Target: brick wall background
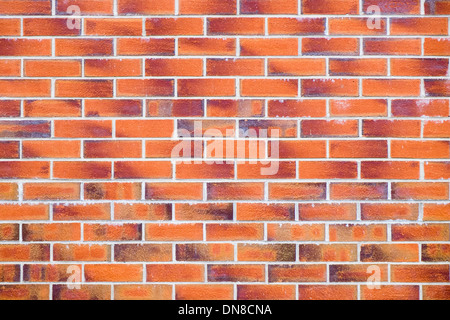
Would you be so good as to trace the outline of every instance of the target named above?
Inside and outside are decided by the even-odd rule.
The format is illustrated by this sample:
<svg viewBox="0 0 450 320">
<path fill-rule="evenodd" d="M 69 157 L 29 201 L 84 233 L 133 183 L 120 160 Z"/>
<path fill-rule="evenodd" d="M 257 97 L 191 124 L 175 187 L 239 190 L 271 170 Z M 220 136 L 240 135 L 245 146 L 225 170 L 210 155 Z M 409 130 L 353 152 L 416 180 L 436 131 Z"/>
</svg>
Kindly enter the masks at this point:
<svg viewBox="0 0 450 320">
<path fill-rule="evenodd" d="M 450 0 L 0 0 L 0 299 L 432 299 L 450 299 L 449 271 L 450 249 L 450 211 L 449 30 Z M 190 140 L 201 152 L 189 154 L 200 163 L 184 163 L 170 154 L 180 140 L 178 131 L 193 134 L 199 122 L 205 135 Z M 251 156 L 251 141 L 244 142 L 241 130 L 279 129 L 280 138 L 259 136 L 261 155 Z M 230 152 L 225 163 L 206 163 L 205 158 L 225 158 L 213 148 L 224 141 L 246 153 Z M 260 170 L 277 144 L 280 153 L 269 160 L 279 168 L 274 175 L 264 176 Z M 369 28 L 377 21 L 366 13 L 373 4 L 381 9 L 379 28 Z M 371 290 L 365 282 L 378 273 L 381 286 Z M 65 282 L 81 282 L 80 289 L 70 289 Z M 81 19 L 71 16 L 80 9 Z"/>
</svg>

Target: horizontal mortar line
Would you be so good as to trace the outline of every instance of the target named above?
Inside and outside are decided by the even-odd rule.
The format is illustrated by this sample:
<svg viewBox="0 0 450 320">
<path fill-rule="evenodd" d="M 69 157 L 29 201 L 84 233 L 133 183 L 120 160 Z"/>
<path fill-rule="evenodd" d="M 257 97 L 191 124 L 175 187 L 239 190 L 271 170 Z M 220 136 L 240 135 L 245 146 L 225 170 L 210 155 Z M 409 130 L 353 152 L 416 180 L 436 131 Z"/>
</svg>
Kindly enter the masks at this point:
<svg viewBox="0 0 450 320">
<path fill-rule="evenodd" d="M 74 80 L 72 81 L 85 80 L 150 80 L 154 79 L 161 80 L 198 80 L 202 79 L 209 80 L 223 79 L 246 80 L 259 80 L 263 79 L 268 80 L 283 80 L 287 79 L 292 80 L 322 80 L 326 79 L 331 80 L 349 79 L 350 80 L 354 79 L 371 80 L 400 80 L 404 79 L 421 80 L 448 80 L 450 77 L 434 76 L 387 76 L 389 75 L 381 76 L 348 76 L 334 75 L 328 76 L 324 75 L 314 76 L 292 76 L 288 75 L 266 76 L 262 75 L 258 76 L 217 76 L 211 75 L 206 77 L 204 76 L 149 76 L 141 77 L 143 76 L 127 77 L 102 76 L 82 77 L 14 77 L 0 78 L 1 81 L 10 80 L 65 80 Z"/>
<path fill-rule="evenodd" d="M 417 18 L 432 17 L 436 18 L 441 17 L 450 17 L 449 15 L 423 14 L 392 14 L 388 13 L 377 15 L 362 13 L 364 14 L 328 14 L 324 13 L 318 14 L 294 13 L 286 14 L 272 14 L 268 13 L 264 14 L 242 13 L 238 14 L 185 14 L 181 13 L 177 14 L 173 13 L 169 14 L 136 14 L 132 13 L 116 14 L 93 14 L 71 15 L 67 13 L 56 12 L 56 14 L 28 15 L 16 15 L 0 14 L 0 17 L 5 18 L 13 17 L 26 18 L 47 18 L 51 17 L 58 18 L 72 18 L 76 17 L 91 18 L 122 18 L 126 19 L 139 18 L 181 18 L 188 17 L 229 18 L 243 17 L 248 18 L 253 17 L 258 18 L 262 17 L 266 18 L 275 17 L 288 17 L 293 18 L 297 17 L 306 18 L 321 18 L 326 17 L 330 18 L 334 17 L 343 19 L 356 17 L 363 18 L 372 18 L 376 17 L 385 18 Z"/>
<path fill-rule="evenodd" d="M 90 39 L 94 38 L 99 39 L 108 39 L 112 38 L 119 39 L 136 39 L 140 38 L 161 39 L 172 39 L 176 38 L 181 39 L 196 38 L 200 39 L 204 38 L 220 40 L 231 39 L 290 39 L 303 38 L 307 39 L 322 38 L 326 39 L 337 38 L 371 39 L 376 38 L 386 38 L 393 39 L 406 38 L 410 39 L 419 38 L 427 38 L 434 39 L 445 38 L 449 36 L 449 34 L 431 34 L 423 33 L 401 34 L 366 34 L 360 33 L 348 34 L 338 33 L 334 34 L 316 33 L 301 33 L 297 34 L 293 33 L 285 34 L 280 33 L 256 34 L 257 35 L 217 33 L 204 35 L 204 34 L 197 35 L 183 34 L 149 34 L 145 33 L 139 34 L 131 34 L 127 35 L 123 34 L 70 34 L 62 35 L 58 34 L 52 35 L 45 34 L 41 35 L 36 34 L 19 36 L 20 35 L 10 35 L 2 36 L 2 39 Z"/>
<path fill-rule="evenodd" d="M 384 241 L 346 241 L 348 242 L 338 241 L 315 240 L 307 241 L 281 241 L 253 240 L 249 241 L 225 240 L 195 240 L 179 240 L 167 241 L 138 240 L 134 241 L 23 241 L 19 243 L 16 241 L 6 241 L 1 243 L 0 245 L 15 245 L 20 244 L 20 245 L 43 244 L 64 244 L 68 245 L 70 244 L 99 245 L 139 244 L 214 244 L 228 244 L 237 245 L 241 244 L 250 245 L 265 245 L 288 244 L 297 244 L 301 245 L 306 244 L 329 245 L 355 245 L 359 244 L 364 245 L 391 244 L 438 244 L 447 244 L 449 241 L 420 241 L 420 243 L 417 241 L 395 241 L 389 242 L 388 240 Z M 172 226 L 178 224 L 169 224 Z M 397 224 L 403 226 L 404 224 Z"/>
<path fill-rule="evenodd" d="M 140 55 L 98 55 L 94 56 L 90 55 L 86 55 L 82 56 L 78 55 L 60 55 L 54 56 L 48 55 L 26 56 L 4 56 L 0 55 L 0 59 L 8 60 L 7 59 L 15 60 L 19 59 L 30 60 L 71 60 L 75 59 L 98 60 L 140 59 L 145 58 L 146 60 L 155 59 L 221 59 L 225 60 L 250 59 L 290 59 L 294 58 L 303 59 L 319 58 L 326 59 L 326 58 L 333 59 L 391 59 L 448 59 L 448 56 L 444 55 L 397 55 L 375 54 L 353 55 L 327 55 L 323 54 L 297 55 L 253 55 L 249 56 L 225 55 L 183 55 L 145 54 Z"/>
</svg>

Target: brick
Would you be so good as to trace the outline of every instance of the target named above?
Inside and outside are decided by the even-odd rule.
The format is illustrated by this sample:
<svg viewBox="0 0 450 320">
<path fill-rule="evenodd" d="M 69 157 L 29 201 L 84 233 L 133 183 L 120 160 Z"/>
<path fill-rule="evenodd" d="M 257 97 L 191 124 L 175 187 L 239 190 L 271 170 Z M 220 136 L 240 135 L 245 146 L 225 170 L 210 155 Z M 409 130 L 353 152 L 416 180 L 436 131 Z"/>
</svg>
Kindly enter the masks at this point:
<svg viewBox="0 0 450 320">
<path fill-rule="evenodd" d="M 84 20 L 84 31 L 86 35 L 91 36 L 142 36 L 142 19 L 116 19 L 112 18 L 106 19 L 107 18 L 98 19 L 88 18 Z"/>
<path fill-rule="evenodd" d="M 362 220 L 417 220 L 419 212 L 418 204 L 416 204 L 388 203 L 390 204 L 361 204 L 361 212 Z"/>
<path fill-rule="evenodd" d="M 360 257 L 362 262 L 387 262 L 385 261 L 394 262 L 414 262 L 418 261 L 419 257 L 419 249 L 417 244 L 364 244 L 361 246 Z"/>
<path fill-rule="evenodd" d="M 77 117 L 81 116 L 81 100 L 49 100 L 46 99 L 42 100 L 24 100 L 24 116 L 27 117 Z"/>
<path fill-rule="evenodd" d="M 50 166 L 49 162 L 43 161 L 37 161 L 33 162 L 25 161 L 16 161 L 12 162 L 4 161 L 0 161 L 0 178 L 7 179 L 34 179 L 38 178 L 43 179 L 50 177 Z"/>
<path fill-rule="evenodd" d="M 448 101 L 444 100 L 436 99 L 431 100 L 423 99 L 404 99 L 400 100 L 392 100 L 392 112 L 393 116 L 398 117 L 419 117 L 423 116 L 436 117 L 447 117 L 449 114 L 449 108 Z"/>
<path fill-rule="evenodd" d="M 325 60 L 321 59 L 268 59 L 268 71 L 269 75 L 278 76 L 306 76 L 321 75 L 325 75 L 326 71 L 326 67 Z"/>
<path fill-rule="evenodd" d="M 425 285 L 427 286 L 423 286 L 423 299 L 426 300 L 448 300 L 450 296 L 450 286 L 446 285 L 438 286 L 440 285 Z"/>
<path fill-rule="evenodd" d="M 41 204 L 33 205 L 28 204 L 24 205 L 8 204 L 4 204 L 0 206 L 0 219 L 4 221 L 11 221 L 19 219 L 20 220 L 48 220 L 49 216 L 49 210 L 48 205 Z"/>
<path fill-rule="evenodd" d="M 84 157 L 87 158 L 142 158 L 142 145 L 141 141 L 84 141 Z"/>
<path fill-rule="evenodd" d="M 69 120 L 55 120 L 54 125 L 55 137 L 64 138 L 107 138 L 112 136 L 112 121 L 108 120 L 81 120 L 77 121 Z"/>
<path fill-rule="evenodd" d="M 244 39 L 246 38 L 240 40 L 240 50 L 241 56 L 297 56 L 299 52 L 298 51 L 298 40 L 293 38 L 277 39 L 266 38 L 258 39 Z"/>
<path fill-rule="evenodd" d="M 110 261 L 111 257 L 111 249 L 109 245 L 97 244 L 53 244 L 53 256 L 55 261 L 72 261 L 95 262 L 103 262 Z"/>
<path fill-rule="evenodd" d="M 359 11 L 359 2 L 356 0 L 345 0 L 338 3 L 330 0 L 307 0 L 302 2 L 302 14 L 335 14 L 339 15 L 344 14 L 357 14 Z"/>
<path fill-rule="evenodd" d="M 0 75 L 3 77 L 7 77 L 20 76 L 21 74 L 21 64 L 20 60 L 2 60 L 4 59 L 0 60 Z M 1 19 L 0 22 L 1 24 Z"/>
<path fill-rule="evenodd" d="M 67 272 L 69 267 L 65 265 L 38 265 L 26 264 L 24 266 L 23 277 L 25 282 L 67 282 L 71 274 Z M 76 267 L 81 268 L 81 265 Z"/>
<path fill-rule="evenodd" d="M 51 1 L 47 0 L 35 1 L 30 0 L 20 1 L 11 0 L 2 1 L 0 5 L 0 10 L 2 14 L 9 15 L 50 15 L 52 6 Z"/>
<path fill-rule="evenodd" d="M 176 260 L 179 261 L 230 261 L 234 260 L 234 245 L 229 243 L 197 243 L 193 244 L 176 244 Z"/>
<path fill-rule="evenodd" d="M 55 300 L 111 300 L 111 286 L 107 285 L 82 285 L 79 290 L 74 290 L 68 289 L 67 284 L 62 285 L 53 285 L 52 291 L 53 293 L 52 298 Z"/>
<path fill-rule="evenodd" d="M 380 28 L 376 28 L 372 29 L 368 28 L 368 23 L 369 23 L 367 18 L 331 18 L 328 23 L 329 31 L 330 35 L 386 35 L 387 31 L 387 19 L 379 19 Z"/>
<path fill-rule="evenodd" d="M 326 115 L 326 100 L 312 100 L 304 99 L 302 100 L 269 100 L 268 104 L 268 108 L 269 116 L 274 117 L 290 117 L 294 118 L 299 117 L 322 117 Z"/>
<path fill-rule="evenodd" d="M 323 161 L 318 162 L 308 161 L 303 161 L 299 163 L 299 178 L 302 179 L 353 179 L 357 177 L 357 172 L 358 170 L 356 162 Z"/>
<path fill-rule="evenodd" d="M 169 0 L 163 0 L 156 2 L 150 2 L 143 0 L 119 0 L 117 4 L 118 6 L 118 13 L 122 15 L 141 15 L 164 14 L 174 14 L 175 10 L 175 5 L 173 1 Z"/>
<path fill-rule="evenodd" d="M 344 117 L 347 116 L 353 117 L 362 116 L 387 116 L 387 100 L 378 99 L 350 100 L 336 100 L 334 99 L 330 101 L 330 113 L 334 116 Z"/>
<path fill-rule="evenodd" d="M 0 35 L 5 36 L 20 36 L 21 34 L 21 23 L 20 19 L 0 19 L 0 26 L 1 28 Z"/>
<path fill-rule="evenodd" d="M 142 239 L 142 224 L 84 224 L 84 241 L 136 241 Z"/>
<path fill-rule="evenodd" d="M 299 285 L 298 290 L 299 299 L 304 300 L 357 300 L 357 286 L 343 285 Z"/>
<path fill-rule="evenodd" d="M 434 76 L 438 77 L 442 76 L 446 76 L 448 72 L 448 59 L 391 59 L 391 74 L 394 76 L 419 76 L 423 77 Z"/>
<path fill-rule="evenodd" d="M 357 242 L 380 241 L 387 241 L 387 230 L 386 226 L 380 225 L 359 225 L 330 225 L 329 230 L 329 235 L 330 241 L 345 242 Z"/>
<path fill-rule="evenodd" d="M 330 97 L 334 96 L 343 97 L 354 97 L 358 96 L 359 85 L 357 80 L 351 79 L 330 79 L 332 80 L 324 79 L 305 79 L 301 80 L 302 92 L 301 91 L 302 96 L 307 97 Z"/>
<path fill-rule="evenodd" d="M 364 79 L 362 85 L 363 95 L 370 97 L 378 97 L 376 96 L 384 97 L 388 96 L 389 97 L 414 96 L 420 96 L 420 89 L 421 85 L 420 80 L 416 80 L 394 79 L 390 80 L 378 79 Z"/>
<path fill-rule="evenodd" d="M 330 198 L 333 200 L 379 200 L 383 199 L 387 200 L 388 196 L 388 187 L 387 183 L 332 183 L 330 186 Z"/>
<path fill-rule="evenodd" d="M 199 223 L 193 224 L 146 224 L 145 231 L 145 236 L 147 241 L 199 241 L 203 240 L 203 224 Z"/>
<path fill-rule="evenodd" d="M 204 22 L 203 18 L 150 18 L 146 19 L 145 26 L 146 35 L 159 36 L 170 36 L 193 35 L 203 35 L 203 30 Z"/>
<path fill-rule="evenodd" d="M 203 183 L 147 183 L 145 187 L 145 198 L 148 200 L 199 200 L 199 201 L 203 200 Z"/>
<path fill-rule="evenodd" d="M 243 221 L 262 221 L 266 220 L 271 221 L 285 221 L 294 220 L 295 216 L 295 208 L 293 204 L 274 204 L 252 203 L 238 203 L 237 206 L 236 219 Z"/>
<path fill-rule="evenodd" d="M 291 262 L 296 261 L 296 249 L 295 245 L 291 244 L 238 244 L 237 251 L 238 249 L 237 256 L 238 261 L 255 261 L 264 262 L 262 261 L 271 262 L 277 261 L 280 262 Z"/>
<path fill-rule="evenodd" d="M 326 184 L 320 183 L 269 183 L 269 199 L 274 200 L 325 200 L 326 196 Z"/>
<path fill-rule="evenodd" d="M 425 178 L 428 179 L 448 179 L 449 175 L 449 169 L 450 163 L 448 162 L 427 162 L 424 167 L 425 171 Z"/>
<path fill-rule="evenodd" d="M 335 158 L 386 158 L 388 155 L 388 145 L 387 141 L 377 140 L 355 141 L 335 140 L 337 141 L 330 141 L 330 157 Z"/>
<path fill-rule="evenodd" d="M 206 72 L 208 76 L 260 76 L 264 75 L 264 60 L 260 59 L 235 59 L 231 60 L 225 59 L 208 59 L 207 61 Z"/>
<path fill-rule="evenodd" d="M 330 75 L 335 76 L 387 76 L 387 60 L 383 59 L 358 59 L 330 59 Z"/>
<path fill-rule="evenodd" d="M 264 228 L 263 224 L 238 224 L 206 224 L 206 237 L 207 241 L 242 241 L 251 240 L 258 241 L 264 240 Z"/>
<path fill-rule="evenodd" d="M 450 246 L 447 244 L 422 244 L 422 253 L 421 260 L 425 262 L 445 262 L 449 261 L 450 255 Z M 448 232 L 448 230 L 445 231 Z"/>
<path fill-rule="evenodd" d="M 180 56 L 186 55 L 195 56 L 231 56 L 235 55 L 236 51 L 236 42 L 234 39 L 222 38 L 180 38 L 178 42 L 178 51 Z"/>
<path fill-rule="evenodd" d="M 51 92 L 51 85 L 50 80 L 26 80 L 22 79 L 20 80 L 0 80 L 0 96 L 5 97 L 50 97 Z"/>
<path fill-rule="evenodd" d="M 370 267 L 378 267 L 380 270 L 380 282 L 384 282 L 388 281 L 389 273 L 387 265 L 375 265 L 355 264 L 350 265 L 330 265 L 330 282 L 367 282 L 369 278 L 372 274 Z"/>
<path fill-rule="evenodd" d="M 55 39 L 55 52 L 56 56 L 108 56 L 113 54 L 113 43 L 112 39 L 62 39 Z"/>
<path fill-rule="evenodd" d="M 325 34 L 325 19 L 321 18 L 305 18 L 301 19 L 297 18 L 268 18 L 268 28 L 269 34 L 278 35 L 321 35 Z"/>
<path fill-rule="evenodd" d="M 164 161 L 155 162 L 135 161 L 120 161 L 114 163 L 114 175 L 116 179 L 143 179 L 170 178 L 172 175 L 172 167 L 170 162 Z"/>
<path fill-rule="evenodd" d="M 171 220 L 172 214 L 172 205 L 168 204 L 122 204 L 118 203 L 114 205 L 114 210 L 115 220 Z"/>
<path fill-rule="evenodd" d="M 40 285 L 32 284 L 34 285 L 23 284 L 18 285 L 4 285 L 0 286 L 0 298 L 3 300 L 49 300 L 49 285 Z"/>
<path fill-rule="evenodd" d="M 141 76 L 142 72 L 141 61 L 136 59 L 119 59 L 121 60 L 113 59 L 110 60 L 106 59 L 86 59 L 84 66 L 85 76 L 90 77 L 124 77 Z"/>
<path fill-rule="evenodd" d="M 175 51 L 175 43 L 174 39 L 164 39 L 156 38 L 152 39 L 144 38 L 119 38 L 117 42 L 117 53 L 121 55 L 134 56 L 144 55 L 155 56 L 161 55 L 164 56 L 173 56 Z"/>
<path fill-rule="evenodd" d="M 0 244 L 0 261 L 5 262 L 10 262 L 43 261 L 49 261 L 50 257 L 50 246 L 47 244 Z"/>
<path fill-rule="evenodd" d="M 79 7 L 81 12 L 81 15 L 85 14 L 90 15 L 113 15 L 113 0 L 98 0 L 94 1 L 84 0 L 73 0 L 69 1 L 65 0 L 56 0 L 56 10 L 57 14 L 62 15 L 66 15 L 71 12 L 67 10 L 71 5 L 75 5 Z"/>
<path fill-rule="evenodd" d="M 414 225 L 392 225 L 392 240 L 395 241 L 447 241 L 450 239 L 449 228 L 448 224 L 418 224 Z"/>
<path fill-rule="evenodd" d="M 137 282 L 142 281 L 143 277 L 143 268 L 141 265 L 107 264 L 98 264 L 96 265 L 86 265 L 84 269 L 86 281 L 89 282 Z"/>
<path fill-rule="evenodd" d="M 0 116 L 3 117 L 16 117 L 20 116 L 21 101 L 17 100 L 0 100 Z"/>
<path fill-rule="evenodd" d="M 391 19 L 390 24 L 390 31 L 392 35 L 448 35 L 448 20 L 444 18 L 429 18 L 426 17 L 422 18 L 395 18 Z"/>
<path fill-rule="evenodd" d="M 228 182 L 226 183 L 207 183 L 207 194 L 208 200 L 262 200 L 264 192 L 264 185 L 261 183 L 236 183 Z"/>
<path fill-rule="evenodd" d="M 420 137 L 421 125 L 420 121 L 410 120 L 401 121 L 395 120 L 363 120 L 363 135 L 367 137 L 406 137 L 404 138 Z"/>
<path fill-rule="evenodd" d="M 20 265 L 0 265 L 0 278 L 2 282 L 19 282 L 20 280 Z"/>
<path fill-rule="evenodd" d="M 19 240 L 19 227 L 21 227 L 17 224 L 0 224 L 0 240 L 3 241 L 10 241 Z M 2 271 L 1 273 L 0 271 L 1 277 L 3 277 L 4 276 Z M 4 268 L 4 266 L 1 266 L 0 268 Z"/>
<path fill-rule="evenodd" d="M 424 42 L 424 54 L 427 56 L 431 55 L 436 56 L 448 56 L 448 55 L 450 51 L 450 41 L 446 38 L 426 38 Z"/>
<path fill-rule="evenodd" d="M 203 61 L 200 59 L 147 59 L 146 62 L 146 76 L 202 76 L 203 74 Z"/>
<path fill-rule="evenodd" d="M 200 264 L 151 264 L 146 267 L 147 282 L 177 282 L 181 281 L 186 282 L 204 282 L 204 266 Z"/>
<path fill-rule="evenodd" d="M 263 35 L 265 32 L 265 23 L 264 19 L 260 18 L 245 18 L 243 17 L 235 18 L 229 17 L 231 18 L 207 18 L 207 31 L 209 35 Z"/>
<path fill-rule="evenodd" d="M 381 10 L 381 14 L 420 14 L 420 0 L 409 0 L 400 2 L 388 0 L 363 0 L 363 11 L 366 12 L 368 8 L 373 5 L 379 6 Z"/>
<path fill-rule="evenodd" d="M 185 14 L 196 15 L 214 15 L 218 14 L 223 15 L 232 15 L 237 13 L 237 5 L 236 0 L 232 0 L 224 2 L 219 0 L 213 0 L 206 2 L 199 0 L 180 0 L 179 4 L 180 8 L 180 14 L 185 15 Z"/>
<path fill-rule="evenodd" d="M 305 55 L 321 55 L 319 56 L 327 55 L 331 56 L 346 55 L 359 55 L 359 40 L 355 38 L 304 38 L 302 41 L 302 53 Z"/>
<path fill-rule="evenodd" d="M 206 221 L 215 220 L 233 220 L 233 205 L 226 203 L 217 204 L 213 203 L 186 204 L 185 204 L 180 203 L 175 205 L 175 220 L 184 220 L 188 221 L 193 220 L 208 220 Z"/>
<path fill-rule="evenodd" d="M 325 229 L 324 225 L 320 224 L 309 224 L 287 223 L 273 223 L 267 225 L 267 240 L 270 241 L 323 241 L 325 238 Z"/>
<path fill-rule="evenodd" d="M 110 80 L 56 80 L 56 97 L 72 97 L 95 98 L 100 97 L 107 98 L 113 96 L 113 82 Z"/>
<path fill-rule="evenodd" d="M 445 138 L 450 136 L 450 122 L 448 121 L 444 121 L 440 120 L 442 121 L 426 121 L 424 124 L 424 131 L 423 133 L 424 137 Z"/>
<path fill-rule="evenodd" d="M 118 100 L 100 100 L 90 99 L 85 101 L 85 106 L 84 110 L 87 117 L 138 117 L 142 115 L 143 106 L 142 105 L 142 101 L 138 100 L 128 100 L 124 99 Z"/>
<path fill-rule="evenodd" d="M 32 224 L 24 224 L 22 228 L 22 236 L 24 241 L 81 241 L 81 225 L 78 223 L 54 223 L 50 224 L 38 223 Z"/>
<path fill-rule="evenodd" d="M 218 284 L 216 285 L 212 284 L 186 285 L 175 285 L 175 300 L 206 300 L 204 299 L 212 300 L 231 300 L 234 295 L 234 289 L 232 285 L 228 285 Z"/>
<path fill-rule="evenodd" d="M 421 39 L 399 38 L 365 38 L 364 41 L 364 55 L 420 55 L 421 53 Z"/>
<path fill-rule="evenodd" d="M 296 294 L 296 287 L 293 285 L 266 285 L 263 284 L 259 285 L 237 285 L 237 299 L 240 300 L 295 300 Z"/>
<path fill-rule="evenodd" d="M 67 19 L 61 18 L 34 18 L 30 19 L 26 18 L 23 21 L 23 35 L 26 36 L 78 36 L 81 34 L 79 29 L 72 29 L 68 28 L 68 23 Z"/>
<path fill-rule="evenodd" d="M 298 12 L 297 0 L 244 0 L 240 2 L 240 13 L 243 14 L 297 14 Z"/>
<path fill-rule="evenodd" d="M 441 265 L 425 265 L 427 266 L 419 265 L 392 265 L 391 273 L 392 281 L 395 282 L 412 282 L 416 283 L 425 282 L 427 283 L 432 282 L 448 282 L 450 278 L 449 277 L 449 266 Z"/>
<path fill-rule="evenodd" d="M 358 124 L 356 120 L 303 120 L 301 130 L 302 137 L 333 137 L 337 136 L 350 137 L 354 137 L 358 135 Z"/>
<path fill-rule="evenodd" d="M 425 80 L 424 79 L 426 96 L 437 97 L 449 97 L 450 95 L 450 81 L 444 80 Z"/>
<path fill-rule="evenodd" d="M 87 220 L 110 220 L 110 204 L 105 204 L 73 205 L 59 205 L 57 204 L 53 206 L 53 216 L 55 221 L 64 221 Z"/>
<path fill-rule="evenodd" d="M 353 204 L 299 204 L 298 211 L 299 209 L 299 220 L 310 221 L 320 221 L 329 220 L 333 221 L 344 220 L 356 220 L 356 206 Z"/>
<path fill-rule="evenodd" d="M 419 286 L 397 285 L 382 285 L 379 290 L 372 290 L 366 287 L 362 287 L 361 292 L 361 296 L 362 300 L 419 300 L 420 293 L 419 290 Z"/>
<path fill-rule="evenodd" d="M 14 141 L 2 141 L 0 144 L 1 149 L 0 153 L 0 157 L 3 159 L 18 159 L 20 154 L 19 147 L 19 143 Z"/>
<path fill-rule="evenodd" d="M 117 300 L 170 300 L 172 296 L 172 286 L 168 285 L 114 285 L 114 299 Z"/>
<path fill-rule="evenodd" d="M 207 271 L 208 275 L 208 281 L 211 282 L 260 282 L 264 281 L 265 277 L 265 270 L 263 265 L 208 265 Z"/>
<path fill-rule="evenodd" d="M 85 199 L 96 200 L 141 200 L 141 185 L 138 183 L 84 183 L 84 195 Z"/>
<path fill-rule="evenodd" d="M 117 120 L 116 123 L 116 136 L 123 138 L 153 138 L 172 137 L 173 133 L 173 127 L 174 125 L 172 120 Z"/>
<path fill-rule="evenodd" d="M 270 265 L 268 269 L 268 276 L 269 282 L 326 282 L 326 273 L 327 273 L 325 265 Z"/>
<path fill-rule="evenodd" d="M 296 97 L 298 94 L 298 81 L 296 80 L 261 79 L 248 79 L 240 81 L 240 87 L 241 95 L 248 97 Z"/>
<path fill-rule="evenodd" d="M 24 200 L 80 200 L 80 185 L 76 183 L 27 183 L 23 185 L 23 196 Z"/>
<path fill-rule="evenodd" d="M 356 245 L 350 244 L 300 244 L 299 247 L 299 262 L 316 262 L 327 261 L 325 262 L 334 261 L 341 262 L 353 261 L 357 261 L 357 250 Z"/>
<path fill-rule="evenodd" d="M 17 200 L 18 198 L 18 185 L 13 183 L 0 183 L 0 199 L 3 200 Z"/>
<path fill-rule="evenodd" d="M 107 179 L 111 177 L 111 162 L 93 162 L 85 161 L 75 162 L 61 161 L 59 162 L 55 162 L 53 168 L 53 176 L 58 179 Z"/>
</svg>

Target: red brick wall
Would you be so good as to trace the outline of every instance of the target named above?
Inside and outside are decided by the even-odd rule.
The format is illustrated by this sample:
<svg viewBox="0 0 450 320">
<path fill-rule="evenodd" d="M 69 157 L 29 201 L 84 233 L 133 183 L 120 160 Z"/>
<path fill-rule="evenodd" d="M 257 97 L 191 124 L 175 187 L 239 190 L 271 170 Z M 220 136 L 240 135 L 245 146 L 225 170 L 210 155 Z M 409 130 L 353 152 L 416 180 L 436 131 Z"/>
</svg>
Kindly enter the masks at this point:
<svg viewBox="0 0 450 320">
<path fill-rule="evenodd" d="M 449 300 L 450 222 L 449 20 L 450 0 L 0 0 L 0 299 L 444 299 Z M 190 150 L 183 158 L 171 156 L 182 141 Z M 240 130 L 257 132 L 253 139 L 245 139 Z M 271 166 L 277 169 L 267 176 L 261 169 Z M 381 10 L 378 18 L 368 15 L 373 8 Z M 381 283 L 378 288 L 370 289 L 373 277 Z"/>
</svg>

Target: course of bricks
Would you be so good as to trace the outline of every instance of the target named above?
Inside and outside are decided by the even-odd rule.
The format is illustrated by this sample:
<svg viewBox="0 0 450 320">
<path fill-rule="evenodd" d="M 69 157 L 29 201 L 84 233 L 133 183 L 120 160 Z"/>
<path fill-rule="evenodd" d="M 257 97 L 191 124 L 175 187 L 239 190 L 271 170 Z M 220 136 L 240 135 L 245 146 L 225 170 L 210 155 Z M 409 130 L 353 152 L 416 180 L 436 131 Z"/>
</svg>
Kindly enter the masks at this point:
<svg viewBox="0 0 450 320">
<path fill-rule="evenodd" d="M 0 0 L 0 299 L 361 299 L 450 299 L 450 205 L 449 34 L 450 0 Z M 181 158 L 172 158 L 172 151 L 183 140 L 201 150 Z M 281 135 L 246 139 L 238 129 L 260 132 L 275 128 Z M 274 175 L 263 175 L 260 169 L 276 163 L 278 170 Z M 221 154 L 214 147 L 222 143 L 224 147 L 237 146 L 234 152 Z M 367 282 L 376 273 L 382 285 L 372 289 Z M 374 5 L 382 12 L 377 19 L 367 13 Z M 252 157 L 250 144 L 258 141 L 258 157 Z M 80 287 L 72 289 L 66 284 L 78 276 Z M 199 122 L 203 136 L 193 136 Z M 192 134 L 193 138 L 180 137 L 179 130 Z M 274 146 L 279 146 L 279 155 L 271 157 Z M 81 18 L 77 18 L 72 8 L 79 8 Z"/>
</svg>

